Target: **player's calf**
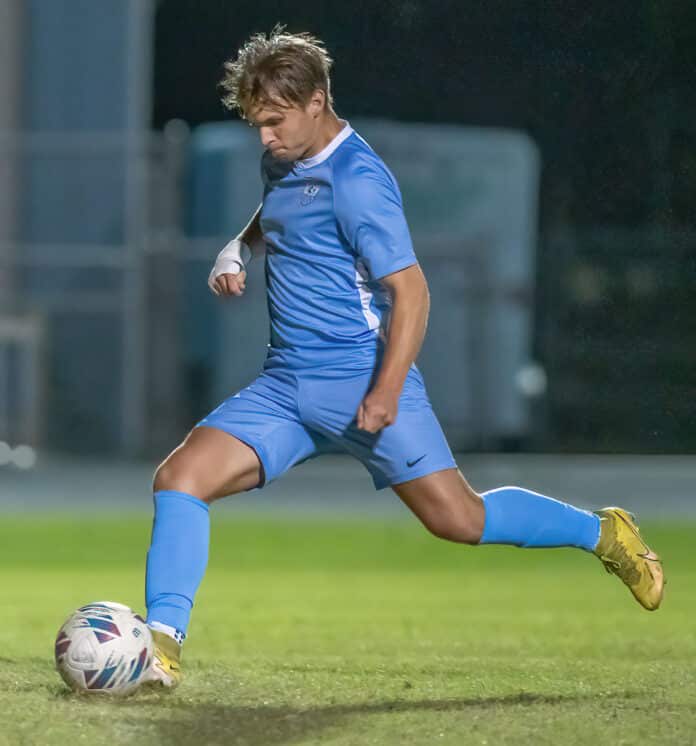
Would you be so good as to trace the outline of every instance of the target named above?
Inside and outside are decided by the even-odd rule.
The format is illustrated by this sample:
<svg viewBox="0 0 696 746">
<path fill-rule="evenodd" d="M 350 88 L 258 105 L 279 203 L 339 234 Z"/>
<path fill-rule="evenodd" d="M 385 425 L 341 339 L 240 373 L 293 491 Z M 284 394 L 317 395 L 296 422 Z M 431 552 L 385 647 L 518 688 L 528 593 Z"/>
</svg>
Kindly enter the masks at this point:
<svg viewBox="0 0 696 746">
<path fill-rule="evenodd" d="M 156 471 L 154 482 L 155 515 L 146 569 L 146 602 L 148 610 L 147 621 L 153 631 L 155 654 L 151 674 L 152 680 L 168 687 L 176 686 L 181 678 L 180 664 L 181 644 L 188 628 L 195 595 L 206 570 L 209 539 L 209 501 L 255 486 L 259 480 L 260 463 L 254 451 L 236 438 L 212 428 L 196 428 Z"/>
</svg>

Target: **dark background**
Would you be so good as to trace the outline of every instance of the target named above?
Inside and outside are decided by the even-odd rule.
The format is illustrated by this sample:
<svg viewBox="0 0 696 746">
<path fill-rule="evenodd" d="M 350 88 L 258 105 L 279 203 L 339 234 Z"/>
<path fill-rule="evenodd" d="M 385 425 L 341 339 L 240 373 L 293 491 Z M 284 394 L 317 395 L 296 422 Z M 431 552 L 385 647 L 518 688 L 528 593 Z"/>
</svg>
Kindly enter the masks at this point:
<svg viewBox="0 0 696 746">
<path fill-rule="evenodd" d="M 224 63 L 252 32 L 269 31 L 276 22 L 287 23 L 289 32 L 308 31 L 322 38 L 335 61 L 332 78 L 336 112 L 343 116 L 376 116 L 399 120 L 517 128 L 530 134 L 541 149 L 542 165 L 535 335 L 536 355 L 549 374 L 549 393 L 539 412 L 537 435 L 523 447 L 558 450 L 663 452 L 691 450 L 696 444 L 695 332 L 696 304 L 692 290 L 696 276 L 696 92 L 696 4 L 671 2 L 554 3 L 462 2 L 229 2 L 168 0 L 157 7 L 156 25 L 153 126 L 160 129 L 170 118 L 184 119 L 190 124 L 233 118 L 220 104 L 216 89 Z"/>
</svg>

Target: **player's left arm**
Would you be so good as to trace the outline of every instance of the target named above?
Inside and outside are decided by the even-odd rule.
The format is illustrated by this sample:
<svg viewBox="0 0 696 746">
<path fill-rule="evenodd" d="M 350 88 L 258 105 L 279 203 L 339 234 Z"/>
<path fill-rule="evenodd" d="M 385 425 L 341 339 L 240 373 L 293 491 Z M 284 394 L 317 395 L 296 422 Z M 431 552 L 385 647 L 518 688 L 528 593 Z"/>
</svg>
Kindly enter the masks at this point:
<svg viewBox="0 0 696 746">
<path fill-rule="evenodd" d="M 430 305 L 429 291 L 426 280 L 419 265 L 415 264 L 379 279 L 390 292 L 392 302 L 385 351 L 376 381 L 361 403 L 357 415 L 357 427 L 370 432 L 375 432 L 393 423 L 397 416 L 399 399 L 408 371 L 418 355 L 425 335 Z"/>
</svg>

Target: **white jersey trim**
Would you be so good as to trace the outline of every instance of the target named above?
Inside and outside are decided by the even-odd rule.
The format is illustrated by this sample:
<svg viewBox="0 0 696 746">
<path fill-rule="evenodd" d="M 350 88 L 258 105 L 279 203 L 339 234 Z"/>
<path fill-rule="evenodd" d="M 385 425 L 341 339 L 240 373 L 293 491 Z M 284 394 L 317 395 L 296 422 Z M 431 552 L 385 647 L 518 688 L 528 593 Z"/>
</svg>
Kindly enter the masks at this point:
<svg viewBox="0 0 696 746">
<path fill-rule="evenodd" d="M 315 155 L 307 159 L 299 160 L 295 163 L 295 168 L 302 169 L 312 167 L 326 160 L 354 131 L 347 120 L 340 119 L 339 122 L 344 123 L 344 127 L 328 145 L 321 151 Z"/>
<path fill-rule="evenodd" d="M 367 269 L 361 259 L 358 259 L 356 263 L 356 270 L 355 275 L 356 285 L 358 289 L 361 303 L 362 312 L 367 322 L 369 330 L 379 333 L 381 322 L 381 318 L 375 314 L 371 307 L 371 302 L 374 294 L 365 286 L 368 275 Z"/>
</svg>

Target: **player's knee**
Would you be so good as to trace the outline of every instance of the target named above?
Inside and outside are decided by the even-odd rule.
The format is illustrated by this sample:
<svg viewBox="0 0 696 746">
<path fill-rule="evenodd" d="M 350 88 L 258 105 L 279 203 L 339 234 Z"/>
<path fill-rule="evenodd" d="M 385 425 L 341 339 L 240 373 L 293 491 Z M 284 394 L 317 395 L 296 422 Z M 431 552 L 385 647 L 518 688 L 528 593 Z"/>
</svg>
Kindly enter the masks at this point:
<svg viewBox="0 0 696 746">
<path fill-rule="evenodd" d="M 258 471 L 250 470 L 239 475 L 217 474 L 213 475 L 202 467 L 200 461 L 182 449 L 174 452 L 156 469 L 153 480 L 153 488 L 155 492 L 163 490 L 172 490 L 189 494 L 209 504 L 226 496 L 235 494 L 254 487 L 259 481 Z"/>
<path fill-rule="evenodd" d="M 172 490 L 189 494 L 197 497 L 202 500 L 206 500 L 207 496 L 200 493 L 200 485 L 198 485 L 194 475 L 181 464 L 178 459 L 170 457 L 157 467 L 153 480 L 153 489 L 155 492 L 165 490 Z"/>
</svg>

